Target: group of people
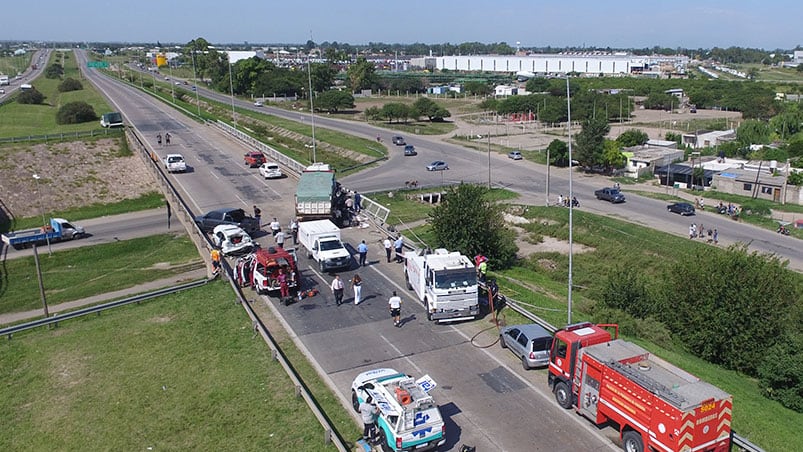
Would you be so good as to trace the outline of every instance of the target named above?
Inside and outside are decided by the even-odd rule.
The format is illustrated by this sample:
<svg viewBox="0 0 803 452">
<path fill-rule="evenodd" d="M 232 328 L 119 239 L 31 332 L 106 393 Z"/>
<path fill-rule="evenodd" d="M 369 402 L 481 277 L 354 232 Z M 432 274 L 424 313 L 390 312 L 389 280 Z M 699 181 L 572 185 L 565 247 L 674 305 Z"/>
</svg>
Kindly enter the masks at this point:
<svg viewBox="0 0 803 452">
<path fill-rule="evenodd" d="M 284 243 L 288 236 L 282 229 L 280 223 L 275 216 L 269 225 L 271 232 L 277 246 L 284 248 Z M 298 244 L 298 218 L 292 218 L 288 226 L 289 233 L 293 240 L 294 245 Z M 261 217 L 261 210 L 257 205 L 253 205 L 253 215 L 259 225 L 260 229 L 262 226 Z"/>
<path fill-rule="evenodd" d="M 169 132 L 166 132 L 164 136 L 164 140 L 165 144 L 169 146 L 171 143 L 171 136 Z M 162 135 L 157 133 L 157 137 L 156 135 L 158 145 L 161 146 L 162 144 Z"/>
<path fill-rule="evenodd" d="M 557 206 L 570 207 L 579 207 L 579 202 L 575 196 L 572 196 L 570 199 L 567 195 L 565 198 L 562 194 L 560 194 L 557 201 Z"/>
<path fill-rule="evenodd" d="M 710 228 L 706 230 L 702 222 L 698 227 L 696 223 L 692 223 L 689 227 L 689 238 L 692 239 L 699 238 L 704 240 L 707 234 L 708 242 L 713 242 L 714 244 L 718 244 L 718 233 L 717 228 Z"/>
</svg>

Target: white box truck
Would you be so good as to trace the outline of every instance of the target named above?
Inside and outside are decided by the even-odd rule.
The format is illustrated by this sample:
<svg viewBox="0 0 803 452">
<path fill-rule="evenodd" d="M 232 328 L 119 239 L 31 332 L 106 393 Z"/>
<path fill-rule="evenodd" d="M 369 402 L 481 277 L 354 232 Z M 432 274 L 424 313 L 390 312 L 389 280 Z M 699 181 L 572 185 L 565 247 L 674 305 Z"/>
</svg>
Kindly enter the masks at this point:
<svg viewBox="0 0 803 452">
<path fill-rule="evenodd" d="M 317 220 L 315 221 L 307 221 L 299 223 L 298 237 L 301 244 L 306 250 L 308 258 L 311 258 L 318 262 L 320 270 L 324 272 L 339 269 L 347 270 L 351 265 L 351 256 L 342 243 L 341 239 L 340 230 L 336 225 L 329 220 Z"/>
<path fill-rule="evenodd" d="M 479 315 L 479 304 L 477 278 L 475 266 L 468 257 L 463 255 L 459 252 L 450 252 L 445 249 L 440 248 L 431 253 L 410 251 L 404 254 L 405 262 L 404 272 L 407 288 L 415 291 L 416 295 L 423 304 L 427 312 L 427 319 L 431 321 L 446 322 L 473 319 Z"/>
</svg>

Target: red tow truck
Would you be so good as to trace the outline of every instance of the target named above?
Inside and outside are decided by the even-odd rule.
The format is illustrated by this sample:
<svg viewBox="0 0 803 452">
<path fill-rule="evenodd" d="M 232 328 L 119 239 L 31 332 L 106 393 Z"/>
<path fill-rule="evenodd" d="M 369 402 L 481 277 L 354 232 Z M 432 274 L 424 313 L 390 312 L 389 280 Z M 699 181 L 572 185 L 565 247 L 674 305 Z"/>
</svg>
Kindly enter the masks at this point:
<svg viewBox="0 0 803 452">
<path fill-rule="evenodd" d="M 623 449 L 628 452 L 659 451 L 678 451 L 725 452 L 730 450 L 732 401 L 731 395 L 659 358 L 637 345 L 618 338 L 618 325 L 580 323 L 568 326 L 556 332 L 552 346 L 549 367 L 549 384 L 559 404 L 566 409 L 572 408 L 598 425 L 608 423 L 618 426 Z"/>
</svg>

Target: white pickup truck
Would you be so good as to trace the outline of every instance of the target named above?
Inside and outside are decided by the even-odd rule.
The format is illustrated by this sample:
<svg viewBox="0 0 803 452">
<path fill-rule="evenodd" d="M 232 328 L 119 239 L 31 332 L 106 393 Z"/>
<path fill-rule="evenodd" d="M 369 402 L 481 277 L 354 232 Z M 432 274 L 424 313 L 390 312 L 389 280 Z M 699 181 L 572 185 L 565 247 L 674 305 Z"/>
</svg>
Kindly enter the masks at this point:
<svg viewBox="0 0 803 452">
<path fill-rule="evenodd" d="M 439 408 L 429 393 L 437 384 L 427 375 L 416 380 L 405 374 L 389 368 L 382 368 L 360 373 L 352 383 L 352 406 L 358 413 L 360 404 L 367 400 L 369 396 L 378 408 L 379 414 L 376 424 L 382 450 L 397 452 L 434 450 L 446 443 L 446 430 Z"/>
<path fill-rule="evenodd" d="M 185 172 L 187 169 L 186 162 L 181 154 L 168 154 L 164 159 L 164 164 L 167 171 L 171 173 L 176 172 Z"/>
</svg>

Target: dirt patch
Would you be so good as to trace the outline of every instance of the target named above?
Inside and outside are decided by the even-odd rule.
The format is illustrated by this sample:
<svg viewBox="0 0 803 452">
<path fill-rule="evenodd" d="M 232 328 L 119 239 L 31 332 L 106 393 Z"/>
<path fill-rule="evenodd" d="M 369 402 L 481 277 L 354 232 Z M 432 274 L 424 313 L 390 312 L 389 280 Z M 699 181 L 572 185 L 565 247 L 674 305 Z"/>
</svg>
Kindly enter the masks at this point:
<svg viewBox="0 0 803 452">
<path fill-rule="evenodd" d="M 92 141 L 79 141 L 2 147 L 0 154 L 0 199 L 15 217 L 28 217 L 40 215 L 50 216 L 61 210 L 97 203 L 108 203 L 137 198 L 155 189 L 155 182 L 141 158 L 135 155 L 123 157 L 119 156 L 122 138 L 111 138 Z M 33 178 L 34 173 L 40 177 L 38 181 Z"/>
<path fill-rule="evenodd" d="M 550 252 L 568 255 L 570 250 L 569 242 L 549 236 L 541 236 L 539 241 L 536 244 L 528 231 L 518 225 L 529 223 L 533 221 L 523 217 L 509 214 L 505 214 L 505 221 L 511 225 L 511 229 L 516 233 L 517 237 L 516 243 L 519 249 L 517 256 L 519 259 L 523 259 L 530 255 L 535 253 Z M 590 252 L 595 249 L 578 243 L 573 243 L 571 249 L 574 254 L 581 253 Z M 551 220 L 534 220 L 541 222 L 546 222 Z M 549 265 L 545 262 L 544 265 L 546 269 Z"/>
</svg>

